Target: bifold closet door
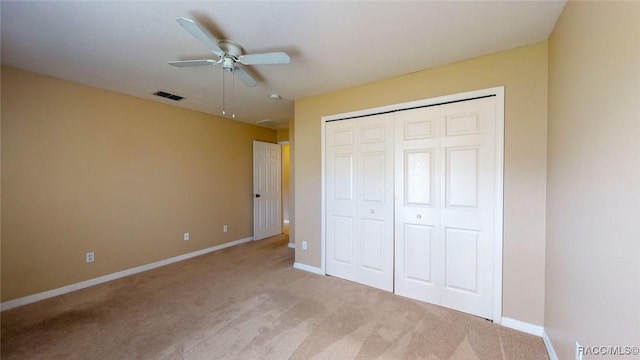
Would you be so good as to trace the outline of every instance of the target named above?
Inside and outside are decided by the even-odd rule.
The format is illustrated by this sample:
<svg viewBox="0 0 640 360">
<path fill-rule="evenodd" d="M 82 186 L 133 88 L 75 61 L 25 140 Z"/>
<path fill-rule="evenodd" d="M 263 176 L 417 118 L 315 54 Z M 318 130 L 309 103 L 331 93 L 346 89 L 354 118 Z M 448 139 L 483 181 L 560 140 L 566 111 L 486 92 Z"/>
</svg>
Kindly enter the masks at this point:
<svg viewBox="0 0 640 360">
<path fill-rule="evenodd" d="M 400 112 L 396 113 L 395 128 L 396 189 L 395 232 L 396 293 L 487 318 L 492 318 L 493 310 L 495 190 L 496 182 L 495 97 L 491 97 Z"/>
<path fill-rule="evenodd" d="M 444 273 L 443 274 L 442 249 L 440 242 L 441 234 L 442 183 L 440 175 L 442 171 L 440 141 L 440 128 L 442 121 L 442 110 L 440 106 L 435 106 L 404 111 L 396 113 L 395 122 L 395 230 L 395 293 L 400 295 L 435 304 L 441 304 Z"/>
<path fill-rule="evenodd" d="M 394 252 L 393 245 L 393 223 L 394 219 L 393 186 L 393 115 L 376 115 L 367 117 L 326 123 L 326 139 L 325 150 L 326 172 L 326 273 L 331 275 L 389 291 L 393 291 Z"/>
</svg>

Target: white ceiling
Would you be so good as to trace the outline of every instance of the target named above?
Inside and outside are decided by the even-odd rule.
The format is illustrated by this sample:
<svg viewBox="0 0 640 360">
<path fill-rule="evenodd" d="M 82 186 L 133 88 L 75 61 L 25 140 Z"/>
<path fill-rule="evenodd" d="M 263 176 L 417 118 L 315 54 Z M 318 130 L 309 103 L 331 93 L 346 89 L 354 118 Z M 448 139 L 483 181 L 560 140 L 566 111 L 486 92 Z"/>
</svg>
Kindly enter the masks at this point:
<svg viewBox="0 0 640 360">
<path fill-rule="evenodd" d="M 235 97 L 231 95 L 231 77 L 227 74 L 227 115 L 234 111 L 237 120 L 252 123 L 268 118 L 281 123 L 273 128 L 286 127 L 287 120 L 293 117 L 293 100 L 392 77 L 541 41 L 548 38 L 566 1 L 453 2 L 449 1 L 306 2 L 174 1 L 107 1 L 97 2 L 61 1 L 40 2 L 24 1 L 1 1 L 2 64 L 134 96 L 219 115 L 221 110 L 222 69 L 217 66 L 193 68 L 176 68 L 166 64 L 171 59 L 217 58 L 175 21 L 178 16 L 194 19 L 219 39 L 231 39 L 241 44 L 246 53 L 285 51 L 291 56 L 291 64 L 250 66 L 248 71 L 261 82 L 257 87 L 247 88 L 238 80 L 235 84 Z M 184 100 L 177 102 L 152 95 L 157 89 L 183 96 Z M 281 94 L 282 100 L 269 100 L 270 93 Z"/>
</svg>

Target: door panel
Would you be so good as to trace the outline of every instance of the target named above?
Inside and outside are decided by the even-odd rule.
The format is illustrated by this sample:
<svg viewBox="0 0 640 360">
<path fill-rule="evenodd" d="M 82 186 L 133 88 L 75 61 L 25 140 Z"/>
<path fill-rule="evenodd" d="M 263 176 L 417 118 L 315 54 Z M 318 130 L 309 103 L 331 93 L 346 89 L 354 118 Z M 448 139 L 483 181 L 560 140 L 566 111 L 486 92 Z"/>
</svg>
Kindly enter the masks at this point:
<svg viewBox="0 0 640 360">
<path fill-rule="evenodd" d="M 433 197 L 433 177 L 434 179 L 433 159 L 434 149 L 418 149 L 414 150 L 405 150 L 404 165 L 404 176 L 405 180 L 404 189 L 405 204 L 416 206 L 431 206 Z"/>
<path fill-rule="evenodd" d="M 255 141 L 253 141 L 253 182 L 254 204 L 254 240 L 257 240 L 276 235 L 282 233 L 281 208 L 281 145 Z"/>
<path fill-rule="evenodd" d="M 332 234 L 334 254 L 333 260 L 349 265 L 353 265 L 353 248 L 354 218 L 343 216 L 332 216 L 332 226 L 334 230 Z"/>
<path fill-rule="evenodd" d="M 363 123 L 369 123 L 366 125 L 360 125 L 360 144 L 384 143 L 385 139 L 385 134 L 386 130 L 384 124 L 376 123 L 372 123 L 370 118 L 364 118 L 361 120 L 357 120 L 358 122 Z M 375 116 L 371 118 L 379 117 Z"/>
<path fill-rule="evenodd" d="M 366 117 L 355 120 L 359 136 L 357 164 L 357 215 L 360 222 L 360 232 L 357 239 L 359 243 L 357 281 L 367 285 L 388 291 L 393 291 L 394 258 L 393 253 L 393 216 L 394 208 L 393 191 L 393 115 L 386 114 Z"/>
<path fill-rule="evenodd" d="M 440 290 L 442 286 L 442 276 L 440 266 L 438 237 L 440 224 L 440 145 L 439 134 L 442 121 L 441 110 L 437 107 L 432 107 L 398 112 L 395 117 L 395 196 L 395 292 L 400 295 L 437 304 L 440 304 Z"/>
<path fill-rule="evenodd" d="M 356 128 L 355 123 L 343 122 L 334 122 L 326 124 L 326 133 L 326 217 L 327 221 L 326 226 L 326 274 L 354 281 L 356 274 L 356 243 L 357 229 L 355 184 L 356 168 L 356 154 L 355 150 Z"/>
<path fill-rule="evenodd" d="M 480 133 L 480 124 L 479 120 L 481 115 L 479 111 L 474 111 L 468 112 L 462 111 L 458 111 L 454 113 L 445 115 L 446 132 L 445 133 L 446 136 L 452 136 L 476 134 Z"/>
<path fill-rule="evenodd" d="M 446 185 L 447 207 L 477 207 L 477 191 L 478 193 L 477 168 L 478 164 L 477 157 L 478 150 L 477 147 L 451 147 L 446 149 Z"/>
<path fill-rule="evenodd" d="M 346 200 L 348 201 L 353 200 L 353 189 L 354 183 L 353 172 L 354 168 L 353 163 L 353 154 L 347 153 L 349 154 L 337 154 L 333 155 L 333 171 L 334 177 L 333 181 L 334 191 L 333 190 L 334 200 Z"/>
<path fill-rule="evenodd" d="M 402 129 L 404 134 L 403 140 L 414 140 L 431 138 L 434 136 L 432 131 L 433 127 L 432 121 L 433 123 L 434 119 L 432 118 L 426 118 L 406 119 L 408 114 L 402 114 L 397 118 L 404 118 Z M 415 110 L 413 112 L 415 113 L 424 112 L 420 110 Z"/>
<path fill-rule="evenodd" d="M 363 269 L 379 272 L 384 271 L 384 225 L 385 227 L 384 221 L 367 219 L 362 219 L 360 222 L 360 229 L 361 239 L 360 243 L 361 265 Z"/>
<path fill-rule="evenodd" d="M 362 183 L 362 200 L 383 203 L 385 194 L 384 193 L 385 179 L 384 175 L 385 167 L 385 152 L 369 152 L 361 154 L 362 160 L 362 167 L 361 171 Z"/>
<path fill-rule="evenodd" d="M 495 98 L 487 98 L 450 104 L 443 106 L 443 114 L 446 120 L 446 130 L 442 135 L 441 143 L 445 154 L 445 163 L 446 205 L 442 210 L 442 246 L 445 250 L 444 258 L 445 284 L 442 294 L 442 305 L 451 308 L 487 318 L 492 318 L 493 310 L 493 299 L 494 263 L 493 265 L 495 178 L 496 170 L 495 153 Z"/>
<path fill-rule="evenodd" d="M 444 233 L 445 237 L 445 287 L 449 289 L 454 289 L 477 293 L 478 267 L 477 269 L 478 259 L 478 231 L 463 229 L 446 228 Z"/>
<path fill-rule="evenodd" d="M 433 256 L 432 245 L 432 237 L 433 227 L 429 226 L 412 224 L 404 224 L 404 239 L 400 239 L 404 242 L 403 265 L 404 280 L 407 281 L 422 283 L 426 285 L 433 285 L 432 276 L 432 260 Z"/>
<path fill-rule="evenodd" d="M 493 205 L 495 177 L 495 99 L 489 98 L 398 112 L 395 121 L 396 196 L 395 223 L 396 274 L 395 292 L 401 295 L 441 305 L 488 318 L 492 315 L 493 261 Z"/>
<path fill-rule="evenodd" d="M 393 290 L 393 135 L 392 118 L 387 115 L 327 123 L 325 128 L 326 138 L 326 208 L 327 230 L 326 273 L 389 291 Z"/>
</svg>

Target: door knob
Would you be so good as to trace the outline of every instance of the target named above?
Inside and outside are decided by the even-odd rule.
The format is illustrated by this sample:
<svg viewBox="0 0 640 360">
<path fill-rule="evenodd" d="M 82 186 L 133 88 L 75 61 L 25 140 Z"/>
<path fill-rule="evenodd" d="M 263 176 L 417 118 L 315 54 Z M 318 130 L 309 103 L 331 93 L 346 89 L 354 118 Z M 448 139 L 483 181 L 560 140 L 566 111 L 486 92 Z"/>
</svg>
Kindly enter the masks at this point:
<svg viewBox="0 0 640 360">
<path fill-rule="evenodd" d="M 421 219 L 421 214 L 418 214 L 417 217 L 419 219 Z"/>
<path fill-rule="evenodd" d="M 374 212 L 374 209 L 370 209 L 370 213 L 373 214 L 374 214 L 375 210 Z"/>
<path fill-rule="evenodd" d="M 255 194 L 255 197 L 258 198 L 262 195 L 259 194 Z"/>
</svg>

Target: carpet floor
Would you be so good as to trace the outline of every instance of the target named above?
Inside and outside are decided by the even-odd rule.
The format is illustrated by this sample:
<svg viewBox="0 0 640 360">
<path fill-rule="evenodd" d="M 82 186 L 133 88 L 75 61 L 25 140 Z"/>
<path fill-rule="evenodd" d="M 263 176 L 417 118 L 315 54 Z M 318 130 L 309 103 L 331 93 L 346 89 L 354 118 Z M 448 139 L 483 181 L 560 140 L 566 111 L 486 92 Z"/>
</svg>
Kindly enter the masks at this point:
<svg viewBox="0 0 640 360">
<path fill-rule="evenodd" d="M 6 311 L 1 313 L 1 356 L 2 360 L 21 359 L 422 359 L 433 360 L 456 359 L 549 359 L 541 338 L 509 329 L 470 315 L 413 300 L 347 281 L 293 269 L 293 250 L 287 247 L 288 238 L 284 235 L 226 249 Z"/>
</svg>

